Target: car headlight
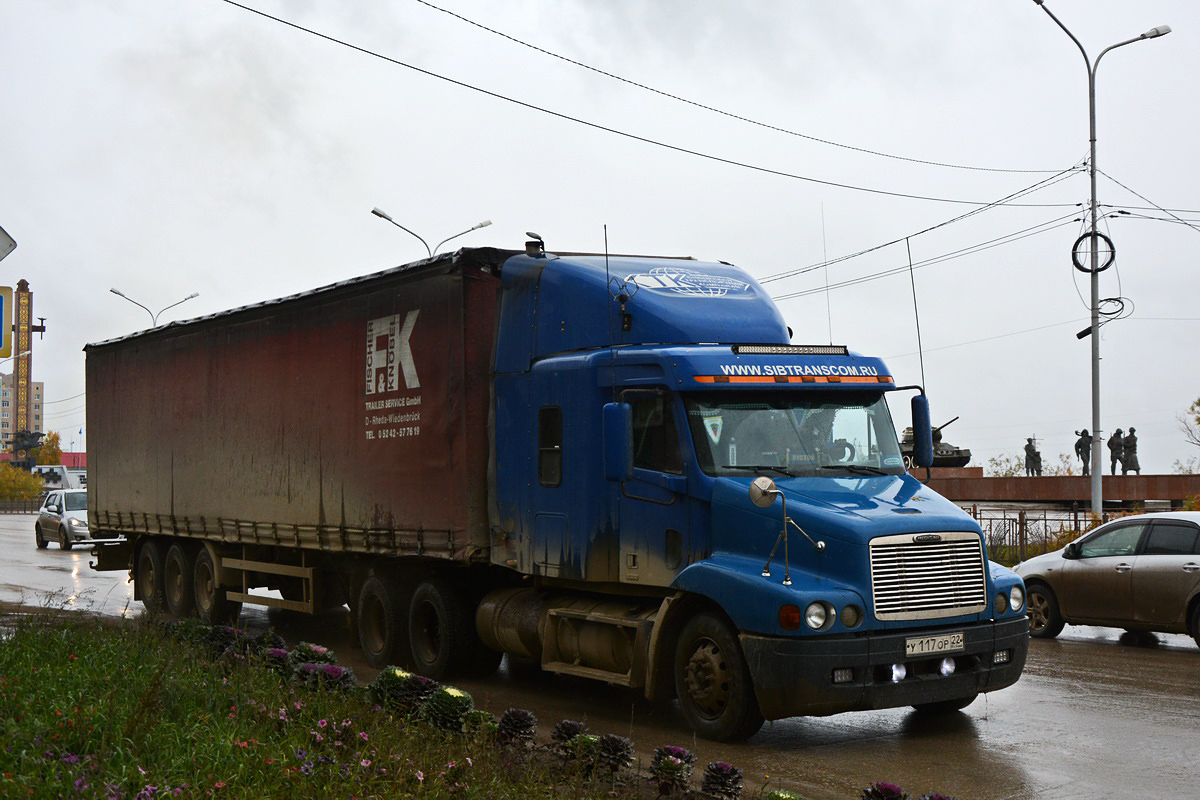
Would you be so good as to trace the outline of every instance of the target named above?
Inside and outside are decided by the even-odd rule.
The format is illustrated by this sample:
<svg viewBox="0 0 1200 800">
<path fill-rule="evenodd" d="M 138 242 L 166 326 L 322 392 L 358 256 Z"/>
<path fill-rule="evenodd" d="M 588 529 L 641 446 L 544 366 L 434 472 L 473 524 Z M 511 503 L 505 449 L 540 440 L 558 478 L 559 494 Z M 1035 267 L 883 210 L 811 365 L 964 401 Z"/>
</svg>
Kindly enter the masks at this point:
<svg viewBox="0 0 1200 800">
<path fill-rule="evenodd" d="M 1025 600 L 1023 588 L 1019 585 L 1013 587 L 1010 593 L 1010 604 L 1013 611 L 1018 612 L 1023 609 Z"/>
</svg>

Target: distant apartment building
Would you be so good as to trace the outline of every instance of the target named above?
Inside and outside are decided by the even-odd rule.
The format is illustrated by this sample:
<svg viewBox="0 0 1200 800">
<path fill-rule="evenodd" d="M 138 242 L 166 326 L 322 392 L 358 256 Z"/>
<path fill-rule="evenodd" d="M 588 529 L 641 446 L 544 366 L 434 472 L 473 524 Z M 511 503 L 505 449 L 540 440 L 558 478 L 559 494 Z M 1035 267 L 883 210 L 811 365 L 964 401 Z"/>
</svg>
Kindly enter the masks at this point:
<svg viewBox="0 0 1200 800">
<path fill-rule="evenodd" d="M 16 409 L 16 395 L 13 374 L 0 374 L 0 447 L 7 449 L 11 443 L 13 434 L 17 432 Z M 43 420 L 43 409 L 44 395 L 42 382 L 30 382 L 30 405 L 29 416 L 31 432 L 45 432 Z"/>
</svg>

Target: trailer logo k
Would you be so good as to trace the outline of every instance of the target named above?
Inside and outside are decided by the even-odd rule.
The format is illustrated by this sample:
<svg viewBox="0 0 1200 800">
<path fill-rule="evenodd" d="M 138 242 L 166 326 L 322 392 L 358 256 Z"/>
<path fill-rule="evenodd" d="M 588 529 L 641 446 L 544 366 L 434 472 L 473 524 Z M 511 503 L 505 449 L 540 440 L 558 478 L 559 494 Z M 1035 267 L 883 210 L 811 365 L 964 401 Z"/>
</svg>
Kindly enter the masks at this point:
<svg viewBox="0 0 1200 800">
<path fill-rule="evenodd" d="M 414 309 L 405 315 L 402 323 L 400 315 L 393 315 L 368 321 L 366 341 L 366 395 L 378 394 L 400 390 L 399 379 L 402 373 L 406 389 L 417 389 L 420 385 L 410 344 L 410 340 L 420 309 Z"/>
</svg>

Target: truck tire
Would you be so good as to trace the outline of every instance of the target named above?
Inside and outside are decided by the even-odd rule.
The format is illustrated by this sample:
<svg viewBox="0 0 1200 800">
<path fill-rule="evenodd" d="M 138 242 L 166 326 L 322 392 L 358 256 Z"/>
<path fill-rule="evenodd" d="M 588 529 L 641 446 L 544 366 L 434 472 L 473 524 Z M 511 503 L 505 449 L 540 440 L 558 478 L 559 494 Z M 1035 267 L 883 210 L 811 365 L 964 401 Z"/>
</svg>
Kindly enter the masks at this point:
<svg viewBox="0 0 1200 800">
<path fill-rule="evenodd" d="M 195 556 L 192 582 L 196 615 L 203 622 L 210 625 L 225 625 L 234 623 L 240 613 L 242 603 L 227 599 L 225 588 L 219 584 L 217 567 L 208 548 L 201 546 Z"/>
<path fill-rule="evenodd" d="M 764 721 L 755 696 L 749 671 L 735 633 L 723 619 L 711 613 L 705 612 L 694 615 L 684 626 L 676 643 L 674 664 L 675 688 L 683 715 L 696 733 L 705 738 L 720 741 L 733 741 L 748 738 L 760 729 Z"/>
<path fill-rule="evenodd" d="M 195 566 L 191 548 L 179 542 L 175 542 L 169 547 L 164 560 L 164 591 L 166 608 L 170 614 L 178 618 L 195 616 L 195 600 L 193 583 Z"/>
<path fill-rule="evenodd" d="M 354 611 L 360 646 L 366 660 L 370 666 L 381 669 L 390 665 L 397 665 L 407 669 L 412 667 L 408 643 L 408 602 L 399 582 L 390 576 L 372 575 L 363 583 Z"/>
<path fill-rule="evenodd" d="M 160 614 L 165 611 L 164 558 L 160 543 L 151 537 L 142 542 L 137 555 L 135 577 L 137 589 L 146 611 L 152 614 Z"/>
<path fill-rule="evenodd" d="M 1060 633 L 1064 625 L 1055 594 L 1047 585 L 1037 581 L 1027 584 L 1026 589 L 1027 593 L 1028 613 L 1030 636 L 1036 638 L 1054 638 Z"/>
<path fill-rule="evenodd" d="M 503 655 L 491 650 L 479 639 L 474 622 L 476 603 L 471 602 L 470 595 L 461 587 L 443 578 L 431 578 L 420 583 L 414 591 L 410 606 L 408 630 L 414 669 L 420 674 L 439 680 L 463 676 L 482 676 L 494 671 Z"/>
</svg>

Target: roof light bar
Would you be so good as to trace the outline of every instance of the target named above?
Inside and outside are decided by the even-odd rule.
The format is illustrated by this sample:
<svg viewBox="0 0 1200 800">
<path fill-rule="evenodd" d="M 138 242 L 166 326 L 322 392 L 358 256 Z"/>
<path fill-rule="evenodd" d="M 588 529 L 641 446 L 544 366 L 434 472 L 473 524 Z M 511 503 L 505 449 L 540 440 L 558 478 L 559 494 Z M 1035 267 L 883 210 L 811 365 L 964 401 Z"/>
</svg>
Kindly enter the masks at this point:
<svg viewBox="0 0 1200 800">
<path fill-rule="evenodd" d="M 849 354 L 847 346 L 831 345 L 763 345 L 743 344 L 733 346 L 733 353 L 740 355 L 840 355 L 844 356 Z"/>
</svg>

